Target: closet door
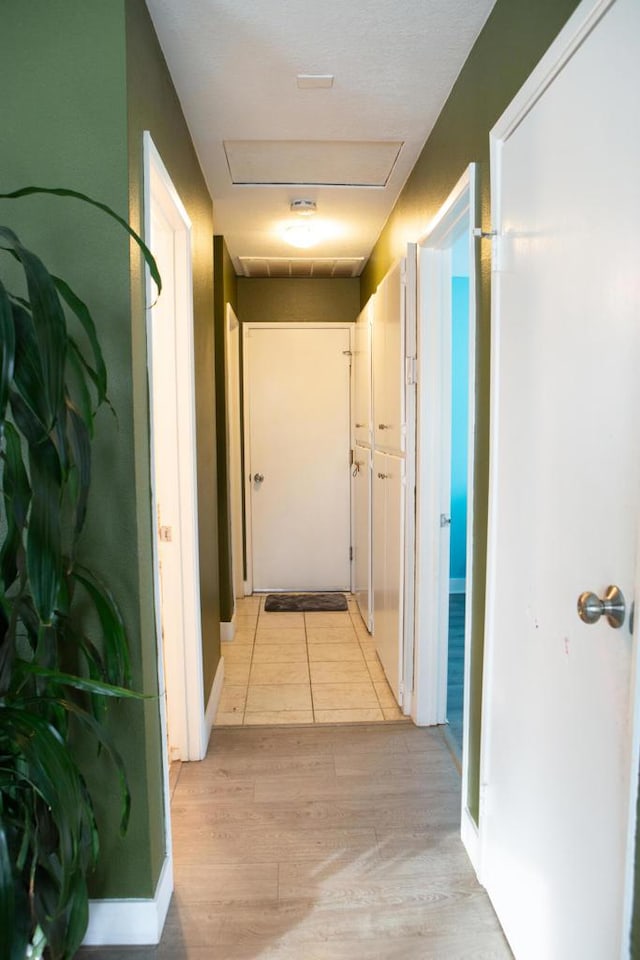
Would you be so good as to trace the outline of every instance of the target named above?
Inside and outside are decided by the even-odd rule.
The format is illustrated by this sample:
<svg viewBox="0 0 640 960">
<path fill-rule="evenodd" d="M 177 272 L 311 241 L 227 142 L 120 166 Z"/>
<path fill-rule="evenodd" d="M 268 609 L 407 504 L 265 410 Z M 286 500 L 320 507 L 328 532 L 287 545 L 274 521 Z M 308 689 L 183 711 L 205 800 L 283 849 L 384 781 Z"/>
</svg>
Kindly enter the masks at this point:
<svg viewBox="0 0 640 960">
<path fill-rule="evenodd" d="M 376 448 L 395 453 L 403 452 L 405 448 L 405 295 L 404 273 L 406 261 L 402 259 L 392 268 L 378 287 L 374 312 L 374 365 L 373 369 L 374 385 L 374 435 Z"/>
<path fill-rule="evenodd" d="M 403 664 L 403 603 L 405 463 L 403 458 L 376 452 L 374 456 L 373 485 L 374 518 L 373 535 L 374 636 L 378 655 L 389 683 L 398 703 L 402 702 L 401 691 Z"/>
<path fill-rule="evenodd" d="M 354 453 L 354 470 L 353 491 L 354 513 L 354 589 L 359 611 L 368 629 L 371 630 L 372 622 L 371 597 L 372 562 L 371 545 L 372 536 L 371 527 L 371 486 L 372 458 L 370 449 L 356 445 Z"/>
<path fill-rule="evenodd" d="M 372 438 L 372 418 L 371 335 L 374 298 L 372 296 L 358 318 L 355 325 L 353 367 L 354 394 L 353 401 L 353 443 L 370 447 Z"/>
</svg>

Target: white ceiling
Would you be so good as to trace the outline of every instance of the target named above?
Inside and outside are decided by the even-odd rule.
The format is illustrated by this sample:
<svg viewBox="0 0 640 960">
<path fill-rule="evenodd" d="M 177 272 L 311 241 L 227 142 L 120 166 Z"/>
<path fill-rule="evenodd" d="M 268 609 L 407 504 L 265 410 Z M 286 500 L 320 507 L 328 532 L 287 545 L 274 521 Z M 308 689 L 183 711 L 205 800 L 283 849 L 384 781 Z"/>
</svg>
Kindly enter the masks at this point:
<svg viewBox="0 0 640 960">
<path fill-rule="evenodd" d="M 214 204 L 215 231 L 224 235 L 238 273 L 248 273 L 249 260 L 306 258 L 366 260 L 495 0 L 180 0 L 146 0 L 179 96 Z M 291 200 L 305 198 L 318 203 L 314 220 L 323 227 L 324 239 L 310 250 L 294 250 L 281 236 L 284 227 L 299 218 L 288 211 Z M 316 87 L 306 79 L 298 86 L 297 75 L 332 75 L 334 84 Z M 253 184 L 231 182 L 234 159 L 244 163 L 242 179 L 249 178 Z M 354 182 L 354 170 L 361 179 L 376 176 L 383 186 L 332 185 Z"/>
</svg>

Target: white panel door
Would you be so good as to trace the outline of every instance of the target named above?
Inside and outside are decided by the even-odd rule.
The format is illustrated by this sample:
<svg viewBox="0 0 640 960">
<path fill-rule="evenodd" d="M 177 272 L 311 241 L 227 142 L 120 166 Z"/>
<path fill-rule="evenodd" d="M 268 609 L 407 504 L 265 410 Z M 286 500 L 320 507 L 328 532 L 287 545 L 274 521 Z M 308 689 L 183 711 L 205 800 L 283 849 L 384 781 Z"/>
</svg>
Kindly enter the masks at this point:
<svg viewBox="0 0 640 960">
<path fill-rule="evenodd" d="M 336 326 L 320 328 L 309 326 L 253 327 L 248 330 L 246 367 L 249 422 L 249 457 L 246 467 L 250 475 L 253 590 L 350 590 L 350 328 Z"/>
<path fill-rule="evenodd" d="M 628 956 L 628 891 L 637 777 L 637 723 L 634 717 L 636 635 L 628 613 L 637 594 L 637 552 L 640 506 L 640 233 L 640 127 L 637 122 L 640 81 L 640 4 L 635 0 L 596 4 L 584 3 L 493 134 L 493 226 L 499 234 L 494 253 L 492 402 L 491 505 L 481 810 L 482 876 L 518 960 L 607 960 Z M 613 629 L 604 617 L 590 626 L 578 619 L 576 600 L 587 589 L 602 595 L 609 584 L 618 584 L 626 599 L 627 615 L 623 628 Z"/>
<path fill-rule="evenodd" d="M 372 533 L 371 488 L 372 457 L 370 448 L 356 446 L 354 452 L 353 506 L 354 520 L 354 590 L 359 610 L 367 627 L 371 630 L 371 583 L 372 571 L 371 567 L 372 557 L 371 549 Z"/>
<path fill-rule="evenodd" d="M 373 296 L 356 321 L 354 333 L 353 360 L 353 440 L 354 444 L 370 446 L 372 439 L 372 424 L 371 339 L 373 308 Z"/>
<path fill-rule="evenodd" d="M 374 440 L 376 448 L 395 453 L 405 451 L 405 298 L 404 272 L 406 260 L 402 259 L 387 274 L 377 289 L 374 306 L 373 343 L 374 419 Z"/>
<path fill-rule="evenodd" d="M 377 652 L 389 683 L 398 702 L 402 704 L 401 689 L 403 670 L 403 585 L 405 520 L 404 513 L 405 499 L 404 474 L 405 466 L 404 459 L 375 451 L 374 456 L 372 491 L 374 510 L 373 537 L 373 582 L 374 636 Z"/>
</svg>

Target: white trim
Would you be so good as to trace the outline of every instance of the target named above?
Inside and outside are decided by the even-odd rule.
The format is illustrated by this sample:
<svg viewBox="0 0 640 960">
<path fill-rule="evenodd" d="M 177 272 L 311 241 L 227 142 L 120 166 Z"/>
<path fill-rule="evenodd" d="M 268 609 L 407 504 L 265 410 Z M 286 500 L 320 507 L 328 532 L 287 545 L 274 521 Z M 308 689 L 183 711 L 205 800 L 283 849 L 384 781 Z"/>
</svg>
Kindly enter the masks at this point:
<svg viewBox="0 0 640 960">
<path fill-rule="evenodd" d="M 450 578 L 449 583 L 449 593 L 458 595 L 466 593 L 466 578 Z"/>
<path fill-rule="evenodd" d="M 471 815 L 467 807 L 463 805 L 461 821 L 461 838 L 472 865 L 479 879 L 480 856 L 479 833 L 478 828 Z"/>
<path fill-rule="evenodd" d="M 242 324 L 243 346 L 243 378 L 242 393 L 244 418 L 244 456 L 245 460 L 244 493 L 245 521 L 246 575 L 244 595 L 249 596 L 253 594 L 253 554 L 250 471 L 245 466 L 251 463 L 251 426 L 249 392 L 250 388 L 249 349 L 248 339 L 252 330 L 276 329 L 274 330 L 299 329 L 310 330 L 314 329 L 347 330 L 349 334 L 349 350 L 353 350 L 353 333 L 355 325 L 353 322 L 317 322 L 292 321 L 288 322 L 247 322 Z M 268 592 L 279 592 L 279 588 L 273 588 Z M 351 505 L 351 484 L 348 491 Z M 351 376 L 349 382 L 349 389 L 351 394 Z M 351 442 L 351 432 L 349 432 L 349 442 Z M 281 592 L 287 592 L 284 587 Z"/>
<path fill-rule="evenodd" d="M 449 349 L 450 324 L 432 320 L 450 315 L 450 256 L 451 236 L 466 219 L 469 236 L 469 380 L 467 554 L 469 562 L 466 582 L 467 610 L 465 621 L 465 726 L 463 750 L 463 795 L 466 799 L 466 758 L 468 739 L 468 697 L 471 632 L 474 504 L 473 499 L 473 480 L 476 399 L 475 356 L 477 329 L 477 304 L 476 289 L 478 266 L 473 230 L 475 226 L 477 165 L 470 164 L 421 239 L 418 260 L 418 355 L 416 526 L 415 674 L 412 716 L 418 726 L 446 723 L 447 663 L 447 639 L 444 627 L 448 614 L 448 552 L 441 548 L 440 528 L 433 526 L 440 514 L 449 510 L 449 474 L 450 412 L 442 413 L 450 393 L 450 364 L 444 359 Z"/>
<path fill-rule="evenodd" d="M 153 899 L 110 899 L 89 901 L 89 922 L 82 946 L 152 945 L 159 944 L 173 891 L 173 876 L 171 860 L 166 858 L 163 865 Z"/>
<path fill-rule="evenodd" d="M 231 564 L 231 575 L 234 613 L 236 608 L 236 600 L 243 588 L 244 567 L 242 516 L 242 439 L 241 416 L 240 349 L 241 330 L 239 320 L 230 303 L 226 302 L 224 344 L 226 416 L 226 431 L 228 466 L 228 482 Z"/>
<path fill-rule="evenodd" d="M 221 621 L 220 626 L 220 636 L 221 642 L 232 642 L 235 636 L 235 631 L 236 627 L 235 623 L 236 615 L 234 611 L 231 621 Z"/>
<path fill-rule="evenodd" d="M 165 197 L 164 211 L 176 225 L 176 297 L 183 305 L 184 314 L 181 318 L 181 335 L 177 340 L 183 352 L 176 364 L 182 375 L 178 392 L 180 495 L 180 518 L 179 531 L 182 562 L 184 671 L 180 686 L 184 692 L 180 703 L 172 704 L 172 710 L 179 718 L 178 729 L 173 731 L 181 760 L 199 760 L 205 755 L 207 746 L 204 712 L 204 690 L 202 654 L 196 474 L 195 409 L 195 384 L 193 330 L 193 306 L 191 250 L 191 222 L 149 133 L 145 131 L 143 135 L 144 167 L 144 228 L 146 237 L 150 237 L 151 227 L 152 177 L 157 178 Z M 152 497 L 154 573 L 154 598 L 158 654 L 159 693 L 162 701 L 165 694 L 161 610 L 157 533 L 157 507 L 154 470 L 154 431 L 150 429 L 150 473 Z M 153 376 L 151 313 L 150 307 L 147 311 L 147 336 L 150 412 L 153 408 L 152 380 Z M 155 286 L 146 269 L 146 296 L 148 304 L 154 304 Z M 161 733 L 166 744 L 166 726 Z"/>
<path fill-rule="evenodd" d="M 221 656 L 219 661 L 207 706 L 206 713 L 206 717 L 207 739 L 208 739 L 215 722 L 215 718 L 218 710 L 223 688 L 225 668 L 224 663 L 224 657 Z"/>
</svg>

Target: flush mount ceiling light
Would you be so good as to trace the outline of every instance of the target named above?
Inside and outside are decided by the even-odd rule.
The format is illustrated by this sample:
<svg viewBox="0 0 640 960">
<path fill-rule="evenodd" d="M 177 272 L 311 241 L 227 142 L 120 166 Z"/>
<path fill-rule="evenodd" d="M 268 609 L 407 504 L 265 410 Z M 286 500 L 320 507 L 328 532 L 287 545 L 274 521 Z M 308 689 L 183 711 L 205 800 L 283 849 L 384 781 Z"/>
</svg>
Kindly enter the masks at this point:
<svg viewBox="0 0 640 960">
<path fill-rule="evenodd" d="M 293 224 L 285 228 L 283 236 L 286 242 L 298 248 L 309 248 L 319 241 L 321 237 L 316 225 L 306 221 Z"/>
</svg>

